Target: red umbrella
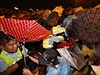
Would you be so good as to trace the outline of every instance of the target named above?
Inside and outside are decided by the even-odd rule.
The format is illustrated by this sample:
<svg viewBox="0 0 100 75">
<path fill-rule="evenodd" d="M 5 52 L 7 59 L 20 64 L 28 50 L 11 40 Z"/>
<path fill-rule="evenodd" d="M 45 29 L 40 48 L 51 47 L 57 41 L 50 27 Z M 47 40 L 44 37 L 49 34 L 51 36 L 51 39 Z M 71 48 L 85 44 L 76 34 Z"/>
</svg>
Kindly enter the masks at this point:
<svg viewBox="0 0 100 75">
<path fill-rule="evenodd" d="M 4 18 L 0 18 L 0 28 L 5 32 L 15 37 L 15 39 L 19 41 L 20 42 L 24 42 L 39 41 L 41 40 L 50 34 L 51 32 L 46 29 L 43 27 L 38 23 L 34 20 L 24 20 L 14 19 Z"/>
</svg>

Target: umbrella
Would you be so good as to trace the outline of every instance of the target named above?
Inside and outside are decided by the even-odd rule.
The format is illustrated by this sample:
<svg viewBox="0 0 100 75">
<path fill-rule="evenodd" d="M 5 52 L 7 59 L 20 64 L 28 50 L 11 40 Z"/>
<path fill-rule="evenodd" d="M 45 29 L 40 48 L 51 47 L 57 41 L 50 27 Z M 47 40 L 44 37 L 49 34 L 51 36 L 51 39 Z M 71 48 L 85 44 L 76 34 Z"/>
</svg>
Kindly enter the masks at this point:
<svg viewBox="0 0 100 75">
<path fill-rule="evenodd" d="M 0 18 L 0 28 L 5 32 L 15 37 L 15 39 L 19 41 L 20 42 L 29 42 L 36 41 L 34 42 L 42 40 L 44 38 L 50 34 L 51 32 L 46 29 L 43 27 L 38 23 L 34 20 L 24 20 L 14 19 L 4 18 Z"/>
<path fill-rule="evenodd" d="M 77 55 L 77 54 L 70 51 L 65 48 L 60 48 L 56 50 L 60 53 L 61 56 L 67 60 L 70 65 L 71 66 L 78 70 L 80 70 L 84 65 L 85 67 L 85 62 L 81 59 L 82 58 Z M 79 53 L 80 55 L 82 54 L 80 53 Z"/>
<path fill-rule="evenodd" d="M 17 41 L 25 43 L 25 42 L 29 42 L 36 41 L 34 42 L 42 40 L 44 38 L 50 34 L 51 32 L 46 29 L 43 27 L 38 23 L 34 20 L 24 20 L 14 19 L 4 18 L 0 18 L 0 27 L 4 32 L 13 36 L 13 38 L 14 36 Z M 26 51 L 24 46 L 22 46 L 25 51 L 24 52 L 24 58 L 25 68 L 26 66 L 26 61 L 25 57 Z"/>
<path fill-rule="evenodd" d="M 76 20 L 73 20 L 72 25 L 76 34 L 79 39 L 85 42 L 91 43 L 100 42 L 100 9 L 96 9 L 92 8 L 90 9 L 86 9 L 83 13 L 78 16 Z"/>
</svg>

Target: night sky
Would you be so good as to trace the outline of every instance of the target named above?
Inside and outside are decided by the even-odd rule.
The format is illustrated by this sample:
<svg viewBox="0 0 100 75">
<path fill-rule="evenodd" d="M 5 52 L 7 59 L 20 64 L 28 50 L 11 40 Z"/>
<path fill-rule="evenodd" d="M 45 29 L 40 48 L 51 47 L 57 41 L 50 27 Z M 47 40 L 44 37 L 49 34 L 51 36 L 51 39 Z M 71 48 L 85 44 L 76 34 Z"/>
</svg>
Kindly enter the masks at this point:
<svg viewBox="0 0 100 75">
<path fill-rule="evenodd" d="M 64 8 L 71 7 L 75 8 L 73 7 L 76 7 L 76 2 L 75 4 L 76 0 L 0 0 L 0 7 L 2 8 L 6 8 L 13 9 L 15 6 L 21 9 L 30 9 L 28 8 L 39 9 L 43 8 L 46 9 L 52 9 L 56 7 L 57 6 L 62 6 Z M 82 6 L 84 8 L 89 8 L 90 6 L 93 7 L 99 4 L 100 4 L 100 0 L 77 0 L 77 7 L 80 6 Z"/>
</svg>

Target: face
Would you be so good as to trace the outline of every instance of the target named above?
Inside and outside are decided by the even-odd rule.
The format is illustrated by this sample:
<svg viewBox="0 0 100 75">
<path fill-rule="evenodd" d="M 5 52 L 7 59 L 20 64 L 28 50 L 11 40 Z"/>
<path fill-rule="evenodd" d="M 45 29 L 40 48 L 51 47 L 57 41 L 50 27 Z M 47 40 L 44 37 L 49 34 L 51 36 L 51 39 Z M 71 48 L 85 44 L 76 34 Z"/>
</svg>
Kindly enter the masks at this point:
<svg viewBox="0 0 100 75">
<path fill-rule="evenodd" d="M 69 12 L 69 14 L 73 14 L 73 10 L 69 10 L 68 14 Z"/>
<path fill-rule="evenodd" d="M 57 20 L 58 22 L 57 18 L 55 18 L 51 19 L 48 23 L 47 21 L 48 25 L 54 26 L 57 25 Z"/>
<path fill-rule="evenodd" d="M 4 50 L 10 53 L 18 52 L 17 51 L 19 43 L 14 39 L 8 42 L 2 47 L 3 49 Z"/>
</svg>

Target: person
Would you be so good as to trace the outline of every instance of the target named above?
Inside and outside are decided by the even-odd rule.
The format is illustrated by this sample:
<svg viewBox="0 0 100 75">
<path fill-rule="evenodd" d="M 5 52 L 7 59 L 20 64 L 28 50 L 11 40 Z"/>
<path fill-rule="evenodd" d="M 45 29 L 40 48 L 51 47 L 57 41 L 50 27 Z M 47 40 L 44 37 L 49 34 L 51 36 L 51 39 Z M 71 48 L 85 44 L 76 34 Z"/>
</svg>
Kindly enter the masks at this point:
<svg viewBox="0 0 100 75">
<path fill-rule="evenodd" d="M 60 17 L 59 18 L 58 12 L 52 11 L 54 12 L 50 13 L 46 21 L 47 23 L 47 25 L 53 26 L 57 25 L 57 23 Z"/>
<path fill-rule="evenodd" d="M 67 17 L 65 19 L 64 17 L 63 23 L 63 27 L 67 28 L 72 22 L 73 19 L 77 19 L 77 17 L 74 13 L 74 10 L 72 8 L 68 8 L 66 9 L 67 13 Z"/>
<path fill-rule="evenodd" d="M 50 35 L 43 39 L 43 41 L 42 45 L 44 49 L 52 49 L 50 48 L 56 49 L 58 44 L 61 43 L 66 43 L 66 41 L 62 40 L 61 41 L 62 37 L 59 38 L 58 36 L 54 35 L 50 34 L 52 35 Z M 61 38 L 61 39 L 60 40 L 60 38 Z"/>
<path fill-rule="evenodd" d="M 44 49 L 48 49 L 51 48 L 56 49 L 58 44 L 61 43 L 66 43 L 66 40 L 65 42 L 64 37 L 59 35 L 60 36 L 55 35 L 59 33 L 64 33 L 65 35 L 65 28 L 58 26 L 54 26 L 50 29 L 51 33 L 51 34 L 43 39 L 43 41 L 42 45 Z"/>
<path fill-rule="evenodd" d="M 91 44 L 90 45 L 94 50 L 94 57 L 95 65 L 100 65 L 100 42 L 95 42 L 97 43 Z"/>
<path fill-rule="evenodd" d="M 14 37 L 4 33 L 3 31 L 0 31 L 0 51 L 1 49 L 0 56 L 0 75 L 21 75 L 22 73 L 22 69 L 24 66 L 23 55 L 25 52 L 24 51 L 26 50 L 26 55 L 28 51 L 25 47 L 25 50 L 24 50 L 20 48 L 19 47 L 19 41 L 18 43 Z M 37 60 L 36 62 L 31 61 L 30 57 L 32 56 L 26 56 L 26 63 L 29 68 L 30 69 L 31 69 L 37 66 L 37 62 L 36 64 Z M 33 58 L 34 60 L 36 59 L 34 58 Z"/>
<path fill-rule="evenodd" d="M 39 62 L 39 64 L 44 65 L 48 66 L 46 68 L 46 75 L 72 75 L 72 72 L 70 67 L 67 61 L 63 58 L 59 56 L 57 50 L 52 49 L 49 49 L 45 50 L 43 54 L 39 56 L 38 60 Z"/>
<path fill-rule="evenodd" d="M 72 72 L 70 67 L 67 61 L 63 58 L 59 56 L 57 51 L 53 49 L 48 49 L 46 50 L 45 50 L 43 54 L 41 54 L 38 58 L 38 64 L 42 65 L 47 66 L 46 69 L 46 74 L 44 75 L 72 75 Z M 28 69 L 24 68 L 23 71 L 23 75 L 32 75 L 32 72 Z"/>
</svg>

